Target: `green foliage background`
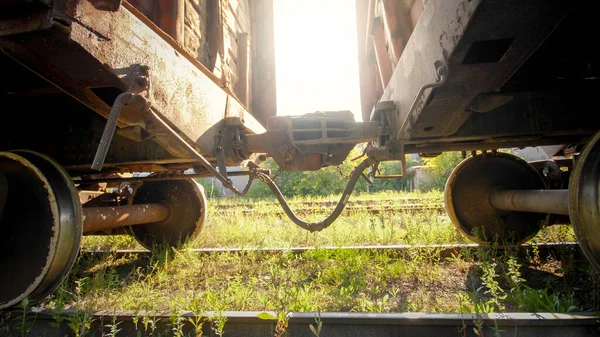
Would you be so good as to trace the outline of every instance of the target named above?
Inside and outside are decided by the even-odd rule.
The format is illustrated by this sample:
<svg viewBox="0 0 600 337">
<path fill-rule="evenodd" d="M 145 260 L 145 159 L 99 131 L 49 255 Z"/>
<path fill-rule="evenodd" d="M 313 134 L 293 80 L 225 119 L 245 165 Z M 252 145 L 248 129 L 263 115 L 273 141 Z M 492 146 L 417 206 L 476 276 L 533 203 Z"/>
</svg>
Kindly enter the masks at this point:
<svg viewBox="0 0 600 337">
<path fill-rule="evenodd" d="M 276 183 L 286 197 L 303 196 L 318 196 L 337 195 L 342 193 L 347 183 L 349 176 L 354 168 L 363 158 L 352 160 L 360 155 L 362 150 L 357 146 L 352 151 L 345 161 L 339 167 L 328 167 L 315 171 L 289 171 L 279 172 L 279 168 L 273 159 L 267 160 L 262 166 L 271 170 L 272 174 L 277 174 Z M 433 158 L 417 158 L 407 155 L 407 169 L 416 166 L 425 165 L 425 171 L 431 175 L 431 181 L 421 186 L 420 190 L 424 191 L 435 190 L 443 190 L 446 181 L 451 172 L 462 159 L 460 152 L 447 152 Z M 373 185 L 367 187 L 366 180 L 360 179 L 355 186 L 354 192 L 403 191 L 410 191 L 414 174 L 413 170 L 408 170 L 407 177 L 402 179 L 376 179 Z M 252 186 L 246 197 L 251 198 L 272 198 L 272 192 L 266 184 L 257 181 Z M 392 175 L 401 173 L 401 163 L 397 161 L 379 163 L 379 175 Z M 207 197 L 218 196 L 218 190 L 210 180 L 200 178 L 199 182 L 204 186 Z"/>
<path fill-rule="evenodd" d="M 443 191 L 447 180 L 453 170 L 463 159 L 463 158 L 460 152 L 445 152 L 440 155 L 432 158 L 423 158 L 426 169 L 432 179 L 421 188 L 424 190 L 431 190 L 435 189 Z"/>
</svg>

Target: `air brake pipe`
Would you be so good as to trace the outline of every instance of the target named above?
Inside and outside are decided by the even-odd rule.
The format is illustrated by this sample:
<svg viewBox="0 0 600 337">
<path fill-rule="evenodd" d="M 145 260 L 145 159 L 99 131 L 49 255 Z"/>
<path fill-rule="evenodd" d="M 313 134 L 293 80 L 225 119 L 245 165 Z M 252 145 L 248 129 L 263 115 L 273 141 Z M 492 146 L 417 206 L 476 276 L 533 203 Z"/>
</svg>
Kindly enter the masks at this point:
<svg viewBox="0 0 600 337">
<path fill-rule="evenodd" d="M 554 214 L 569 215 L 568 204 L 568 190 L 564 189 L 560 190 L 504 190 L 500 189 L 491 193 L 490 200 L 492 206 L 498 210 L 507 211 L 515 211 Z"/>
<path fill-rule="evenodd" d="M 364 170 L 376 162 L 372 157 L 369 157 L 362 161 L 354 170 L 345 189 L 332 213 L 326 218 L 320 221 L 311 223 L 298 218 L 289 206 L 285 198 L 275 183 L 266 175 L 262 173 L 257 173 L 259 179 L 266 183 L 272 190 L 287 216 L 298 226 L 311 232 L 319 231 L 326 228 L 334 222 L 344 209 L 347 203 L 357 181 L 363 174 Z"/>
<path fill-rule="evenodd" d="M 121 227 L 133 225 L 159 222 L 165 220 L 169 215 L 169 211 L 168 207 L 160 203 L 151 203 L 147 204 L 143 204 L 112 207 L 87 207 L 83 208 L 83 233 L 89 233 L 105 229 Z"/>
</svg>

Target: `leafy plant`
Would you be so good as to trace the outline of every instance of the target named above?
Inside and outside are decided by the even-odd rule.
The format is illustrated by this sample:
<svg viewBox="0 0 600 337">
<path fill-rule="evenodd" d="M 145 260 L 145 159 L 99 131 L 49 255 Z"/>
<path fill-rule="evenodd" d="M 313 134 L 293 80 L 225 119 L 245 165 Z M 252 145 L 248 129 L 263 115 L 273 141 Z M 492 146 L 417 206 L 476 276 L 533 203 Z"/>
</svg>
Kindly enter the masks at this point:
<svg viewBox="0 0 600 337">
<path fill-rule="evenodd" d="M 116 314 L 114 311 L 113 314 L 112 323 L 108 325 L 105 326 L 109 328 L 109 332 L 104 336 L 109 337 L 114 337 L 118 334 L 117 333 L 121 331 L 122 330 L 118 328 L 118 325 L 122 322 L 117 322 L 116 319 Z"/>
<path fill-rule="evenodd" d="M 424 183 L 423 190 L 431 190 L 433 189 L 444 190 L 446 182 L 453 169 L 463 160 L 462 156 L 460 152 L 445 152 L 435 157 L 429 158 L 423 158 L 426 168 L 426 170 L 429 174 L 430 178 L 429 182 Z"/>
<path fill-rule="evenodd" d="M 227 320 L 227 317 L 223 316 L 221 311 L 220 313 L 220 310 L 217 315 L 214 317 L 212 319 L 211 329 L 214 331 L 217 336 L 223 336 L 225 324 Z"/>
<path fill-rule="evenodd" d="M 572 294 L 551 293 L 548 289 L 535 289 L 522 284 L 522 289 L 520 289 L 511 294 L 511 302 L 515 303 L 520 310 L 528 312 L 573 312 L 581 310 Z"/>
<path fill-rule="evenodd" d="M 314 318 L 315 324 L 316 325 L 310 324 L 309 327 L 313 335 L 317 336 L 315 337 L 320 337 L 320 335 L 322 327 L 322 323 L 321 318 L 320 311 L 318 308 L 317 313 Z"/>
</svg>

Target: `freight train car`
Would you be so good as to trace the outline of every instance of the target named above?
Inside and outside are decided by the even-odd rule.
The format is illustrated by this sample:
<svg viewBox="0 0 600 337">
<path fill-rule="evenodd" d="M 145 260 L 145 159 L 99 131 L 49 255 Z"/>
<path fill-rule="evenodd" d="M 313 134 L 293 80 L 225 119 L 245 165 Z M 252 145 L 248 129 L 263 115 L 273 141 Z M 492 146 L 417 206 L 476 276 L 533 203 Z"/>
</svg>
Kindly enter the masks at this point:
<svg viewBox="0 0 600 337">
<path fill-rule="evenodd" d="M 445 188 L 446 212 L 463 235 L 476 242 L 501 246 L 525 241 L 535 235 L 542 227 L 558 223 L 571 223 L 585 256 L 600 271 L 600 119 L 595 98 L 600 92 L 600 53 L 589 40 L 600 31 L 594 20 L 600 4 L 594 1 L 515 1 L 357 0 L 357 14 L 362 115 L 365 120 L 373 120 L 383 115 L 404 153 L 418 153 L 424 156 L 435 156 L 445 151 L 463 151 L 464 160 L 451 174 Z M 557 160 L 545 160 L 527 163 L 517 157 L 496 151 L 502 148 L 537 146 L 558 145 Z"/>
<path fill-rule="evenodd" d="M 268 184 L 292 221 L 306 230 L 321 230 L 332 224 L 342 211 L 358 179 L 379 179 L 377 163 L 393 160 L 405 163 L 406 153 L 434 156 L 445 151 L 463 151 L 467 158 L 454 171 L 446 186 L 446 208 L 453 222 L 464 235 L 477 242 L 504 246 L 526 241 L 542 227 L 561 222 L 571 222 L 585 255 L 600 270 L 599 181 L 600 119 L 594 109 L 598 85 L 598 55 L 592 40 L 599 30 L 593 20 L 599 6 L 595 1 L 507 0 L 357 0 L 358 54 L 363 122 L 357 122 L 350 111 L 320 111 L 298 116 L 276 116 L 272 0 L 131 0 L 0 0 L 0 97 L 4 106 L 0 126 L 0 283 L 0 309 L 19 303 L 22 299 L 39 300 L 52 293 L 68 273 L 77 256 L 82 234 L 129 233 L 148 249 L 160 244 L 178 245 L 197 236 L 206 218 L 206 198 L 192 178 L 212 175 L 237 194 L 243 195 L 253 181 L 260 180 Z M 294 214 L 260 162 L 271 156 L 283 170 L 316 170 L 329 165 L 339 165 L 357 143 L 367 143 L 363 161 L 356 166 L 334 212 L 320 222 L 305 222 Z M 565 160 L 527 163 L 497 148 L 561 144 Z M 250 179 L 247 187 L 240 191 L 233 186 L 227 166 L 242 165 Z"/>
<path fill-rule="evenodd" d="M 202 190 L 191 178 L 226 173 L 217 171 L 213 166 L 237 165 L 257 158 L 237 151 L 235 140 L 244 135 L 264 132 L 265 119 L 276 114 L 272 1 L 134 0 L 128 2 L 96 0 L 12 1 L 0 1 L 0 99 L 3 105 L 0 126 L 0 270 L 0 308 L 11 306 L 25 298 L 37 300 L 52 292 L 68 272 L 77 255 L 82 234 L 130 233 L 148 248 L 160 242 L 175 245 L 198 235 L 206 216 L 206 199 Z M 133 183 L 123 183 L 123 177 L 137 180 Z M 137 172 L 153 172 L 146 176 Z"/>
</svg>

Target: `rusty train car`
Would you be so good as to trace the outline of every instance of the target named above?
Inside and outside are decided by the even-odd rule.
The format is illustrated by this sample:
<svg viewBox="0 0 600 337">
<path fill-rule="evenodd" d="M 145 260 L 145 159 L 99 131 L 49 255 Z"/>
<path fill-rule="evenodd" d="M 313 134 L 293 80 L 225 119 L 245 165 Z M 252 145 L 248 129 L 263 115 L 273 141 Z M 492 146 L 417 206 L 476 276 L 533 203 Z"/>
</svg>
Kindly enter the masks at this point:
<svg viewBox="0 0 600 337">
<path fill-rule="evenodd" d="M 363 121 L 355 121 L 350 111 L 320 111 L 298 116 L 276 116 L 272 0 L 0 0 L 0 96 L 4 107 L 0 132 L 0 267 L 4 275 L 0 280 L 0 310 L 26 299 L 39 300 L 52 293 L 68 273 L 77 256 L 82 234 L 131 234 L 147 249 L 159 244 L 178 245 L 197 236 L 206 218 L 206 197 L 193 178 L 213 176 L 241 196 L 256 179 L 268 184 L 293 223 L 312 232 L 330 226 L 342 211 L 358 179 L 382 179 L 376 168 L 381 161 L 405 162 L 406 153 L 434 156 L 445 151 L 463 151 L 467 158 L 453 171 L 445 190 L 446 209 L 456 228 L 473 241 L 501 246 L 522 243 L 547 225 L 570 222 L 591 265 L 600 270 L 599 180 L 600 120 L 594 111 L 600 57 L 589 40 L 598 31 L 593 16 L 599 6 L 595 1 L 515 0 L 356 0 L 359 72 Z M 354 170 L 335 210 L 321 222 L 305 222 L 294 214 L 260 162 L 271 156 L 283 170 L 315 170 L 330 165 L 339 165 L 357 143 L 367 143 L 364 159 Z M 496 149 L 560 144 L 562 159 L 529 163 Z M 231 175 L 249 175 L 249 185 L 241 191 L 231 184 Z M 226 172 L 231 165 L 247 168 L 241 172 Z"/>
</svg>

